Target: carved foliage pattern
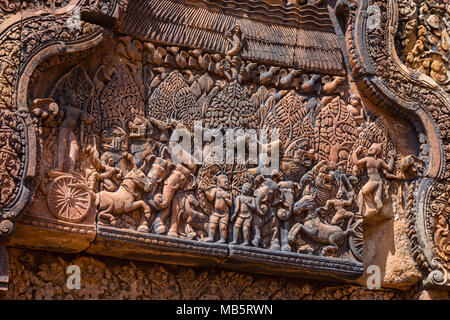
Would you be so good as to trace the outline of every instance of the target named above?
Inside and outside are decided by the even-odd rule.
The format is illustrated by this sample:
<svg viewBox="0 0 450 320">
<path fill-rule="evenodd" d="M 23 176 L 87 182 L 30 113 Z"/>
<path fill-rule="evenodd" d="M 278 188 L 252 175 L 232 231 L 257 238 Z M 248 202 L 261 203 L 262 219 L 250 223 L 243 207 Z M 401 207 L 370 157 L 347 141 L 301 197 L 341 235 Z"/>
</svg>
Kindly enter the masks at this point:
<svg viewBox="0 0 450 320">
<path fill-rule="evenodd" d="M 356 128 L 356 123 L 353 117 L 352 117 L 343 100 L 336 98 L 324 108 L 320 112 L 316 120 L 315 133 L 316 141 L 319 150 L 320 158 L 328 160 L 332 165 L 343 169 L 347 169 L 347 160 L 351 154 L 352 147 L 354 147 L 355 139 L 358 135 Z"/>
<path fill-rule="evenodd" d="M 79 97 L 77 113 L 57 115 L 64 125 L 46 134 L 58 136 L 59 143 L 70 141 L 69 147 L 56 146 L 56 166 L 62 158 L 73 164 L 68 171 L 61 166 L 45 172 L 53 182 L 66 180 L 65 188 L 92 201 L 98 211 L 98 224 L 116 228 L 126 228 L 146 234 L 155 233 L 175 237 L 215 242 L 210 228 L 219 224 L 220 242 L 230 242 L 230 234 L 247 230 L 239 230 L 244 220 L 253 237 L 252 245 L 278 251 L 299 251 L 319 255 L 330 255 L 342 258 L 361 259 L 361 254 L 350 253 L 348 241 L 362 241 L 362 231 L 356 229 L 361 220 L 355 200 L 361 180 L 354 185 L 349 184 L 352 149 L 359 143 L 365 156 L 370 146 L 367 141 L 381 143 L 380 158 L 384 161 L 388 158 L 387 150 L 392 150 L 382 126 L 368 119 L 360 128 L 345 102 L 350 94 L 348 87 L 340 88 L 345 78 L 304 74 L 299 78 L 300 70 L 286 70 L 279 67 L 261 65 L 227 56 L 204 54 L 200 50 L 184 51 L 177 47 L 160 47 L 125 37 L 118 39 L 115 55 L 109 62 L 107 56 L 91 81 L 82 67 L 77 67 L 57 84 L 52 96 L 62 109 L 68 110 L 67 88 L 74 86 Z M 206 127 L 241 128 L 281 128 L 282 150 L 296 142 L 291 158 L 286 159 L 302 169 L 294 181 L 287 178 L 288 174 L 285 170 L 261 177 L 257 168 L 223 166 L 214 171 L 203 171 L 196 166 L 173 165 L 167 156 L 167 137 L 176 126 L 191 128 L 193 120 L 204 119 Z M 60 22 L 44 17 L 41 26 L 31 19 L 23 33 L 25 60 L 38 47 L 54 39 L 73 40 L 89 34 L 89 30 L 77 31 L 67 30 Z M 258 217 L 253 213 L 253 221 L 240 212 L 241 224 L 228 221 L 233 205 L 228 202 L 236 199 L 245 182 L 250 182 L 252 191 L 246 196 L 258 202 Z M 93 131 L 102 140 L 89 139 L 81 133 L 93 122 Z M 65 193 L 64 201 L 73 201 L 72 194 Z M 339 197 L 336 192 L 339 188 L 344 194 Z M 263 84 L 269 88 L 263 95 Z M 54 192 L 50 192 L 48 198 L 56 197 Z M 201 201 L 196 205 L 195 193 Z M 42 187 L 52 190 L 51 184 Z M 260 87 L 255 94 L 255 85 Z"/>
<path fill-rule="evenodd" d="M 195 97 L 186 83 L 184 78 L 178 71 L 174 71 L 154 90 L 148 102 L 149 108 L 149 116 L 153 117 L 160 120 L 167 120 L 171 118 L 181 120 L 186 123 L 192 124 L 194 120 L 200 120 L 200 110 Z"/>
<path fill-rule="evenodd" d="M 15 207 L 18 203 L 23 206 L 23 202 L 29 200 L 21 198 L 21 192 L 23 188 L 25 167 L 26 163 L 26 129 L 24 121 L 19 115 L 7 110 L 1 110 L 0 113 L 0 214 L 0 239 L 11 235 L 14 231 L 14 223 L 18 213 Z"/>
<path fill-rule="evenodd" d="M 449 5 L 445 3 L 437 1 L 420 1 L 416 3 L 409 1 L 399 1 L 399 24 L 397 36 L 397 45 L 400 51 L 402 59 L 407 66 L 413 70 L 417 70 L 429 76 L 440 85 L 448 92 L 449 91 L 448 80 L 448 59 L 450 56 L 450 47 L 449 26 L 448 22 L 450 17 Z"/>
<path fill-rule="evenodd" d="M 134 115 L 144 115 L 144 102 L 139 90 L 134 79 L 129 73 L 122 69 L 117 72 L 114 77 L 105 88 L 100 99 L 100 110 L 104 121 L 102 121 L 103 129 L 116 125 L 123 127 L 126 127 L 126 121 Z"/>
<path fill-rule="evenodd" d="M 207 109 L 205 117 L 205 126 L 216 128 L 223 124 L 225 128 L 242 128 L 255 129 L 259 119 L 257 118 L 256 111 L 256 106 L 252 104 L 243 88 L 238 82 L 234 81 L 224 87 L 213 99 L 209 108 Z"/>
<path fill-rule="evenodd" d="M 1 49 L 0 54 L 2 58 L 2 72 L 0 75 L 1 92 L 0 99 L 0 108 L 15 108 L 15 98 L 13 94 L 17 84 L 18 78 L 23 70 L 25 63 L 43 46 L 58 41 L 64 41 L 68 43 L 81 41 L 83 39 L 87 39 L 100 31 L 100 27 L 81 21 L 79 26 L 73 27 L 72 20 L 74 13 L 71 12 L 58 16 L 49 15 L 32 17 L 22 22 L 20 20 L 7 28 L 0 36 Z M 67 0 L 57 0 L 50 3 L 42 1 L 27 1 L 20 2 L 2 1 L 0 4 L 0 21 L 2 21 L 2 14 L 12 15 L 20 10 L 24 11 L 28 10 L 32 11 L 37 9 L 48 8 L 54 9 L 63 7 L 68 4 Z M 110 14 L 117 1 L 93 1 L 87 9 L 94 11 L 100 6 L 109 10 L 100 10 L 106 15 Z"/>
<path fill-rule="evenodd" d="M 308 140 L 312 138 L 312 134 L 307 130 L 312 128 L 311 117 L 307 116 L 308 111 L 305 105 L 304 97 L 292 90 L 275 105 L 273 107 L 268 113 L 264 120 L 264 127 L 270 129 L 277 128 L 279 131 L 279 138 L 281 143 L 281 147 L 284 151 L 288 147 L 290 143 L 296 140 Z"/>
<path fill-rule="evenodd" d="M 316 281 L 295 280 L 261 276 L 211 269 L 207 270 L 187 268 L 179 266 L 175 268 L 149 263 L 137 263 L 82 256 L 62 256 L 12 249 L 11 256 L 10 278 L 12 279 L 9 291 L 0 298 L 23 300 L 36 299 L 56 300 L 67 299 L 160 299 L 219 300 L 274 299 L 334 299 L 345 300 L 368 299 L 410 299 L 414 297 L 415 290 L 404 291 L 391 289 L 371 290 L 356 286 L 349 285 L 329 286 L 325 287 Z M 69 290 L 66 286 L 66 267 L 73 264 L 80 266 L 82 278 L 81 290 Z"/>
<path fill-rule="evenodd" d="M 2 71 L 0 75 L 0 108 L 10 108 L 12 104 L 13 89 L 15 85 L 17 68 L 20 64 L 21 54 L 21 26 L 14 26 L 9 33 L 0 35 L 2 45 L 0 48 L 0 53 L 1 61 L 0 63 Z"/>
<path fill-rule="evenodd" d="M 448 264 L 450 261 L 450 211 L 449 207 L 450 195 L 450 188 L 449 184 L 439 183 L 435 184 L 429 196 L 431 216 L 433 220 L 432 224 L 427 226 L 432 230 L 428 230 L 428 234 L 432 236 L 437 249 L 436 252 L 438 256 L 443 262 Z"/>
<path fill-rule="evenodd" d="M 15 198 L 17 196 L 24 170 L 25 142 L 25 136 L 23 123 L 19 117 L 13 113 L 8 111 L 2 111 L 0 121 L 0 133 L 1 137 L 0 146 L 0 169 L 1 181 L 0 185 L 1 189 L 0 200 L 0 210 L 8 207 Z"/>
</svg>

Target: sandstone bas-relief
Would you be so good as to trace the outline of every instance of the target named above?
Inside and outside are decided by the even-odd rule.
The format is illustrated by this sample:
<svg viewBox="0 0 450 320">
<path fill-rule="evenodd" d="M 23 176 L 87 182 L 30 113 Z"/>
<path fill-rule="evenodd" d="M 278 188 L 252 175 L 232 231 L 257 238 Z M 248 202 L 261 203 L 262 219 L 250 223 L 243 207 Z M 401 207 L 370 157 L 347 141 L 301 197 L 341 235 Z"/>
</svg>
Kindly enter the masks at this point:
<svg viewBox="0 0 450 320">
<path fill-rule="evenodd" d="M 143 43 L 128 36 L 112 40 L 114 49 L 93 71 L 84 65 L 76 65 L 56 82 L 49 101 L 47 97 L 33 101 L 31 109 L 41 117 L 45 146 L 53 150 L 45 161 L 48 165 L 39 192 L 55 218 L 77 222 L 92 211 L 100 225 L 199 241 L 225 243 L 235 239 L 234 243 L 273 250 L 300 252 L 362 260 L 362 219 L 364 215 L 382 217 L 381 210 L 395 193 L 393 183 L 409 184 L 416 176 L 404 177 L 399 175 L 413 166 L 418 174 L 421 160 L 411 155 L 412 162 L 406 167 L 401 166 L 402 155 L 396 153 L 387 127 L 382 118 L 365 110 L 358 96 L 350 92 L 343 76 L 308 75 L 299 71 L 272 67 L 241 60 L 238 53 L 228 51 L 225 56 L 205 54 L 198 50 L 189 53 L 177 47 L 162 47 L 150 42 Z M 203 130 L 212 128 L 225 134 L 227 129 L 278 129 L 280 155 L 280 169 L 264 175 L 259 165 L 209 163 L 205 152 L 202 164 L 175 164 L 169 140 L 175 130 L 182 128 L 191 134 L 194 145 L 194 121 L 201 124 Z M 246 239 L 233 233 L 244 222 L 229 218 L 236 214 L 246 219 Z M 202 150 L 208 150 L 209 142 L 203 142 Z M 71 84 L 77 85 L 70 90 L 63 90 Z M 67 112 L 76 106 L 79 111 Z M 142 92 L 146 87 L 148 99 Z M 240 46 L 231 42 L 229 47 Z M 239 212 L 245 206 L 246 213 Z"/>
<path fill-rule="evenodd" d="M 113 35 L 89 51 L 54 57 L 42 62 L 31 77 L 27 105 L 38 129 L 39 169 L 34 201 L 19 223 L 86 235 L 84 246 L 90 246 L 89 240 L 94 234 L 105 235 L 130 246 L 132 242 L 151 243 L 160 241 L 183 246 L 195 242 L 198 249 L 213 248 L 252 258 L 269 254 L 281 257 L 331 257 L 333 262 L 353 261 L 360 267 L 363 260 L 363 224 L 378 226 L 387 221 L 406 219 L 412 207 L 414 189 L 424 176 L 428 163 L 426 144 L 419 126 L 411 123 L 398 132 L 389 125 L 400 117 L 389 115 L 364 98 L 345 67 L 338 38 L 323 2 L 303 4 L 323 21 L 317 27 L 307 27 L 308 23 L 292 24 L 288 19 L 271 31 L 259 23 L 269 17 L 242 17 L 237 9 L 205 21 L 203 37 L 191 38 L 189 28 L 198 28 L 202 22 L 196 21 L 181 32 L 158 33 L 155 24 L 145 23 L 138 28 L 133 13 L 138 3 L 132 1 L 124 18 L 123 35 Z M 279 148 L 279 169 L 264 173 L 265 165 L 234 162 L 230 164 L 207 163 L 179 164 L 173 161 L 173 147 L 169 140 L 173 133 L 182 130 L 188 133 L 190 142 L 195 145 L 195 123 L 200 123 L 202 133 L 210 129 L 225 136 L 227 129 L 263 129 L 270 133 L 279 131 L 279 139 L 266 146 L 270 149 Z M 191 14 L 196 5 L 167 1 L 148 1 L 143 14 L 166 25 L 169 31 L 176 23 L 165 16 L 163 3 L 172 5 L 178 14 Z M 269 50 L 252 34 L 252 23 L 260 28 L 263 35 L 272 41 L 274 31 L 282 35 L 280 48 L 287 60 Z M 290 55 L 288 34 L 293 31 L 299 35 L 293 44 L 299 54 Z M 213 143 L 206 140 L 201 143 L 202 150 L 210 150 Z M 303 15 L 303 10 L 287 10 L 290 16 Z M 211 4 L 212 11 L 203 11 L 210 18 L 218 4 Z M 350 4 L 350 20 L 354 18 L 355 7 Z M 78 243 L 68 250 L 81 250 Z M 183 153 L 184 159 L 195 156 Z M 243 131 L 234 130 L 237 137 Z M 144 34 L 154 35 L 146 40 Z M 82 61 L 88 54 L 92 59 Z"/>
</svg>

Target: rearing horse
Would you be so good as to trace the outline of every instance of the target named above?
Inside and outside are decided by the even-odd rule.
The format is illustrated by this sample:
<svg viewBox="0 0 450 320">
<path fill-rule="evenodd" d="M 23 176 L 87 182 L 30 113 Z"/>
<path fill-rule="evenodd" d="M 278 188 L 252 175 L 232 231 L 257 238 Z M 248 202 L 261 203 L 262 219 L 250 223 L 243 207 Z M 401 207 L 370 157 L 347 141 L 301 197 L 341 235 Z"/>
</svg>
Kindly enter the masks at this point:
<svg viewBox="0 0 450 320">
<path fill-rule="evenodd" d="M 96 206 L 99 211 L 99 223 L 101 224 L 106 222 L 113 226 L 117 225 L 116 217 L 121 214 L 128 213 L 140 208 L 142 209 L 145 215 L 150 215 L 150 207 L 144 200 L 137 200 L 142 198 L 142 192 L 149 192 L 152 188 L 150 180 L 141 169 L 134 168 L 124 178 L 118 190 L 114 192 L 106 191 L 102 191 L 96 194 Z"/>
</svg>

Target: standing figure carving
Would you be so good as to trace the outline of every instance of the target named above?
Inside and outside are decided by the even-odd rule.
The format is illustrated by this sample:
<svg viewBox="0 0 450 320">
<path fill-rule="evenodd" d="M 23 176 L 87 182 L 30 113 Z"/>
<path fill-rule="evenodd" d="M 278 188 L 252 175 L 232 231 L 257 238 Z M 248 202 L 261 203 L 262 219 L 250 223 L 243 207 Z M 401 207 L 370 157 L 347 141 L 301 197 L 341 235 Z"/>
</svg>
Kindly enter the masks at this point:
<svg viewBox="0 0 450 320">
<path fill-rule="evenodd" d="M 217 186 L 208 190 L 204 190 L 205 195 L 208 200 L 214 203 L 213 211 L 209 219 L 208 228 L 208 238 L 205 239 L 205 241 L 210 242 L 214 242 L 218 226 L 220 233 L 220 238 L 218 243 L 226 243 L 230 209 L 232 205 L 232 199 L 228 177 L 226 174 L 222 174 L 217 177 Z"/>
<path fill-rule="evenodd" d="M 262 238 L 262 228 L 268 223 L 272 222 L 276 215 L 276 207 L 278 204 L 280 199 L 279 194 L 279 187 L 278 182 L 283 179 L 282 173 L 278 170 L 274 170 L 271 176 L 266 178 L 262 175 L 258 175 L 255 179 L 255 184 L 256 188 L 254 192 L 256 207 L 256 213 L 253 219 L 253 237 L 252 244 L 256 247 L 260 247 Z"/>
<path fill-rule="evenodd" d="M 300 185 L 298 183 L 291 181 L 282 181 L 278 182 L 280 194 L 280 200 L 279 207 L 277 211 L 276 217 L 273 221 L 272 237 L 270 249 L 273 250 L 292 251 L 288 240 L 288 233 L 290 229 L 292 215 L 296 197 L 300 189 Z"/>
<path fill-rule="evenodd" d="M 253 215 L 255 208 L 256 210 L 255 198 L 251 196 L 252 191 L 252 187 L 250 183 L 243 183 L 242 188 L 241 195 L 238 195 L 235 200 L 234 213 L 231 219 L 231 222 L 234 223 L 233 230 L 233 241 L 229 244 L 238 244 L 239 234 L 242 229 L 243 241 L 242 245 L 246 246 L 250 246 L 250 235 Z"/>
<path fill-rule="evenodd" d="M 58 172 L 66 172 L 65 169 L 70 173 L 75 172 L 75 166 L 77 162 L 79 154 L 79 145 L 74 132 L 78 125 L 80 120 L 87 125 L 91 124 L 94 120 L 87 113 L 78 108 L 77 103 L 76 91 L 70 90 L 66 94 L 66 104 L 62 105 L 61 108 L 62 114 L 64 118 L 59 128 L 57 142 L 57 163 L 54 170 Z M 65 166 L 66 161 L 68 161 L 68 165 Z"/>
<path fill-rule="evenodd" d="M 363 203 L 362 207 L 360 207 L 361 216 L 369 217 L 378 214 L 383 207 L 383 180 L 380 174 L 382 172 L 386 174 L 388 171 L 392 171 L 395 158 L 395 151 L 390 151 L 388 156 L 390 157 L 389 163 L 387 163 L 382 159 L 377 158 L 381 152 L 381 145 L 375 142 L 367 151 L 368 156 L 361 159 L 357 158 L 363 150 L 361 146 L 356 149 L 352 155 L 353 163 L 359 168 L 366 168 L 367 173 L 369 180 L 362 188 L 360 192 L 360 197 L 362 197 L 361 205 Z"/>
</svg>

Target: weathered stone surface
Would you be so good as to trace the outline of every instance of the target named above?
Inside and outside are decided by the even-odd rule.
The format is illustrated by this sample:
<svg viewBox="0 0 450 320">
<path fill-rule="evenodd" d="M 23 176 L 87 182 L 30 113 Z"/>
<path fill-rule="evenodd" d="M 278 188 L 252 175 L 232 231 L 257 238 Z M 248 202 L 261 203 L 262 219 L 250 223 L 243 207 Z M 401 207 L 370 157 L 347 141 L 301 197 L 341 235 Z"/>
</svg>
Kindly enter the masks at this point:
<svg viewBox="0 0 450 320">
<path fill-rule="evenodd" d="M 9 291 L 0 294 L 1 299 L 16 299 L 21 300 L 40 299 L 158 299 L 209 300 L 213 299 L 236 300 L 255 300 L 280 299 L 309 300 L 313 299 L 352 300 L 367 299 L 371 300 L 412 299 L 416 293 L 415 289 L 404 291 L 392 289 L 373 290 L 349 284 L 338 285 L 310 280 L 297 280 L 275 277 L 271 277 L 213 269 L 192 268 L 177 266 L 170 266 L 151 263 L 134 262 L 102 257 L 79 255 L 60 255 L 48 252 L 10 249 L 10 273 L 11 281 Z M 66 286 L 66 267 L 73 264 L 80 266 L 82 279 L 80 290 L 69 290 Z"/>
<path fill-rule="evenodd" d="M 381 222 L 375 226 L 368 226 L 364 232 L 365 239 L 368 245 L 364 247 L 365 259 L 365 271 L 371 265 L 379 266 L 381 273 L 381 284 L 383 287 L 406 288 L 419 284 L 421 275 L 411 255 L 411 251 L 407 234 L 406 222 L 404 218 L 397 218 L 399 219 Z M 372 273 L 364 275 L 361 279 L 361 284 L 365 283 Z"/>
<path fill-rule="evenodd" d="M 450 171 L 449 24 L 449 5 L 446 1 L 222 0 L 143 0 L 19 2 L 0 3 L 0 285 L 7 298 L 173 298 L 236 299 L 262 298 L 369 299 L 446 297 L 433 292 L 450 289 Z M 65 289 L 62 275 L 67 263 L 79 263 L 87 274 L 86 287 L 76 294 Z M 373 280 L 372 268 L 379 269 L 381 290 L 371 291 L 363 287 Z M 233 283 L 231 293 L 220 287 L 225 283 Z M 115 262 L 112 270 L 104 263 L 108 258 Z M 199 283 L 204 280 L 209 286 L 208 294 Z M 252 269 L 253 275 L 237 273 Z"/>
</svg>

